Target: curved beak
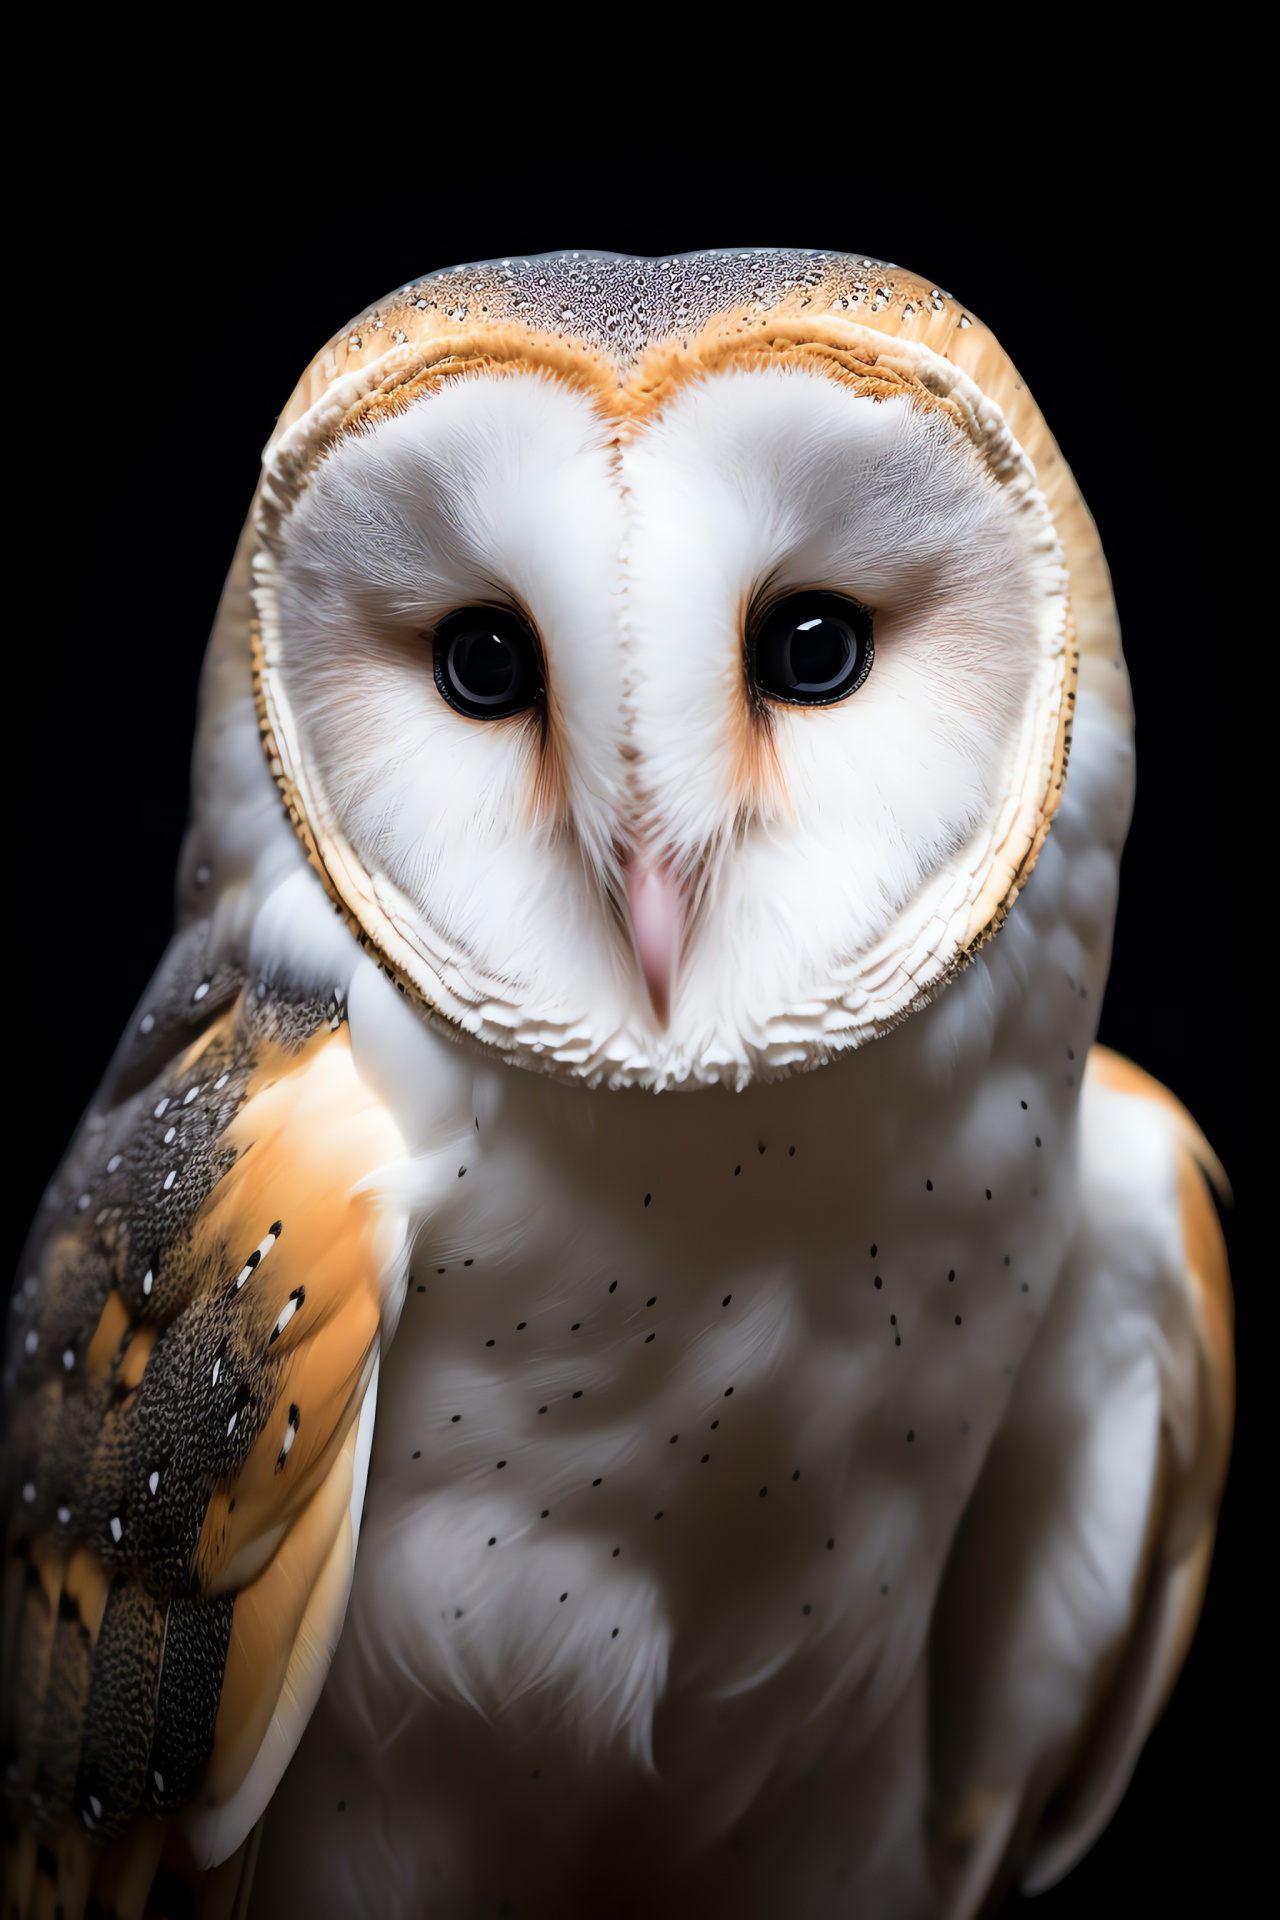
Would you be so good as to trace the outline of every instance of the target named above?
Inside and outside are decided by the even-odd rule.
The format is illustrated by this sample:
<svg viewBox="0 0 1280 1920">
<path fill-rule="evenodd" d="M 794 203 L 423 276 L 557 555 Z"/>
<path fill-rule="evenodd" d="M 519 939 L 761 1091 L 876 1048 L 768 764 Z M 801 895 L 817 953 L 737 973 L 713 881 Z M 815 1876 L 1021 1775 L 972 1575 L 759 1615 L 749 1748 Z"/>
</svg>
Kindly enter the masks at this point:
<svg viewBox="0 0 1280 1920">
<path fill-rule="evenodd" d="M 662 867 L 633 859 L 626 867 L 626 890 L 635 945 L 658 1023 L 665 1026 L 668 1021 L 684 923 L 683 891 Z"/>
</svg>

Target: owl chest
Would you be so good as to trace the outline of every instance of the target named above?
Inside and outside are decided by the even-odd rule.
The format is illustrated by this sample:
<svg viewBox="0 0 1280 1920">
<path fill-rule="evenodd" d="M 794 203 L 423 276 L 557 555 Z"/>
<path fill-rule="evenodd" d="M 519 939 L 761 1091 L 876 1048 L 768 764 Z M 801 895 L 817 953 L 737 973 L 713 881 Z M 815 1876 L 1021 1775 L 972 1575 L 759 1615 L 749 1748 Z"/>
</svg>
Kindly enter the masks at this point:
<svg viewBox="0 0 1280 1920">
<path fill-rule="evenodd" d="M 1007 1131 L 987 1127 L 981 1153 L 965 1128 L 914 1139 L 910 1165 L 887 1137 L 873 1157 L 792 1100 L 710 1107 L 700 1129 L 694 1102 L 672 1102 L 672 1133 L 602 1141 L 506 1114 L 470 1137 L 465 1166 L 420 1236 L 399 1331 L 384 1370 L 360 1577 L 371 1595 L 396 1583 L 393 1560 L 408 1515 L 434 1571 L 413 1604 L 415 1626 L 434 1678 L 466 1668 L 473 1697 L 484 1673 L 499 1705 L 545 1635 L 642 1636 L 666 1672 L 686 1662 L 730 1685 L 771 1658 L 809 1673 L 808 1691 L 827 1691 L 831 1669 L 898 1637 L 905 1647 L 922 1636 L 941 1561 L 1055 1277 L 1064 1227 L 1064 1114 L 1038 1121 L 1010 1089 Z"/>
</svg>

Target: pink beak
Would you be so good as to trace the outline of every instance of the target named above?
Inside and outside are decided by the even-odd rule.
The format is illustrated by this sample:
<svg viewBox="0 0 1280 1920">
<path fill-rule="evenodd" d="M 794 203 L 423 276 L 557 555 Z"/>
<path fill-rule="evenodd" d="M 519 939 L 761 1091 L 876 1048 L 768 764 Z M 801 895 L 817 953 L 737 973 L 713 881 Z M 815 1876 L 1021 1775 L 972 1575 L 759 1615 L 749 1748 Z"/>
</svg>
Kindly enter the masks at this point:
<svg viewBox="0 0 1280 1920">
<path fill-rule="evenodd" d="M 683 897 L 680 888 L 662 868 L 633 861 L 626 868 L 626 888 L 635 943 L 654 1010 L 660 1024 L 667 1025 L 684 921 Z"/>
</svg>

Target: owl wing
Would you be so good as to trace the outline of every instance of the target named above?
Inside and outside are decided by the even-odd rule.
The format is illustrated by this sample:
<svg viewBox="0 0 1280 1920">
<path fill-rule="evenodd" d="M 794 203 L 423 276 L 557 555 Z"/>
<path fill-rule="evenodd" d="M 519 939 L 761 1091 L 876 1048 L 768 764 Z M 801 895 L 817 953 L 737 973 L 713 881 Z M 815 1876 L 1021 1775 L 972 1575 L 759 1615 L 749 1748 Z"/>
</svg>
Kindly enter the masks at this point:
<svg viewBox="0 0 1280 1920">
<path fill-rule="evenodd" d="M 14 1302 L 7 1465 L 9 1515 L 4 1585 L 4 1732 L 11 1804 L 4 1913 L 80 1915 L 90 1888 L 110 1912 L 140 1914 L 156 1869 L 210 1869 L 242 1848 L 283 1772 L 319 1693 L 345 1613 L 371 1433 L 383 1302 L 402 1270 L 404 1217 L 379 1194 L 377 1174 L 404 1153 L 393 1123 L 356 1074 L 342 1006 L 286 1000 L 234 975 L 203 978 L 189 951 L 170 965 L 165 1015 L 145 1013 L 48 1195 Z M 224 1873 L 227 1913 L 241 1866 L 234 1858 Z"/>
<path fill-rule="evenodd" d="M 1209 1183 L 1228 1196 L 1226 1173 L 1191 1116 L 1165 1088 L 1123 1057 L 1096 1045 L 1090 1052 L 1087 1084 L 1095 1100 L 1106 1095 L 1119 1122 L 1125 1107 L 1140 1102 L 1146 1121 L 1159 1125 L 1172 1161 L 1177 1210 L 1177 1242 L 1171 1249 L 1176 1279 L 1170 1318 L 1171 1353 L 1161 1400 L 1161 1441 L 1148 1509 L 1132 1628 L 1112 1674 L 1084 1728 L 1078 1750 L 1046 1804 L 1020 1877 L 1024 1892 L 1041 1892 L 1063 1876 L 1100 1834 L 1121 1799 L 1152 1726 L 1167 1701 L 1185 1659 L 1203 1604 L 1229 1456 L 1234 1416 L 1233 1302 L 1226 1250 Z"/>
<path fill-rule="evenodd" d="M 1075 1244 L 960 1528 L 939 1596 L 931 1651 L 940 1874 L 951 1885 L 950 1920 L 965 1920 L 1016 1877 L 1026 1892 L 1043 1891 L 1070 1869 L 1110 1820 L 1182 1664 L 1203 1602 L 1233 1421 L 1232 1301 L 1225 1249 L 1208 1181 L 1227 1191 L 1223 1170 L 1189 1115 L 1164 1088 L 1121 1057 L 1096 1046 L 1090 1055 L 1081 1108 L 1080 1219 Z"/>
</svg>

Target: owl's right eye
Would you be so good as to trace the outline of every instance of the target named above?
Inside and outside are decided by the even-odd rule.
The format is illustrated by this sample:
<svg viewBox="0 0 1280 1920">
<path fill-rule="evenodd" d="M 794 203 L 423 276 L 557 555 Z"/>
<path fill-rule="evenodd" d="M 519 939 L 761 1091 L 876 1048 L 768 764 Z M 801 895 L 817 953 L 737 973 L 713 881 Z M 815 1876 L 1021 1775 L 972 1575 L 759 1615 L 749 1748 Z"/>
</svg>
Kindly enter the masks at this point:
<svg viewBox="0 0 1280 1920">
<path fill-rule="evenodd" d="M 434 633 L 434 675 L 441 695 L 454 710 L 471 717 L 494 719 L 521 712 L 536 704 L 543 691 L 537 648 L 531 631 L 519 616 L 507 609 L 477 606 L 458 610 L 441 621 Z"/>
<path fill-rule="evenodd" d="M 874 655 L 872 613 L 849 596 L 830 592 L 810 591 L 791 595 L 773 604 L 753 638 L 754 675 L 759 691 L 787 704 L 813 706 L 835 704 L 860 689 L 870 672 Z"/>
</svg>

